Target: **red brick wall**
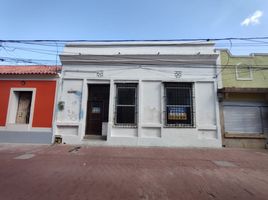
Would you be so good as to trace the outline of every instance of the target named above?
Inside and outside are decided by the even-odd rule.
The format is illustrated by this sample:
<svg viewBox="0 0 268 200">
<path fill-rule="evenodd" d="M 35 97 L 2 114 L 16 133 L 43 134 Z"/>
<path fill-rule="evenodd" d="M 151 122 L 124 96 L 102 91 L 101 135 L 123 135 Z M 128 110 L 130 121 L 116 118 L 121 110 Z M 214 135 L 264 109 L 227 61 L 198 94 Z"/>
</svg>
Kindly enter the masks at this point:
<svg viewBox="0 0 268 200">
<path fill-rule="evenodd" d="M 32 126 L 35 127 L 46 127 L 48 128 L 52 127 L 53 113 L 55 95 L 56 85 L 56 81 L 37 81 L 23 80 L 25 83 L 23 86 L 22 81 L 22 80 L 0 80 L 0 126 L 5 126 L 6 122 L 10 92 L 11 88 L 36 88 L 36 94 L 35 101 L 33 118 L 33 122 Z"/>
</svg>

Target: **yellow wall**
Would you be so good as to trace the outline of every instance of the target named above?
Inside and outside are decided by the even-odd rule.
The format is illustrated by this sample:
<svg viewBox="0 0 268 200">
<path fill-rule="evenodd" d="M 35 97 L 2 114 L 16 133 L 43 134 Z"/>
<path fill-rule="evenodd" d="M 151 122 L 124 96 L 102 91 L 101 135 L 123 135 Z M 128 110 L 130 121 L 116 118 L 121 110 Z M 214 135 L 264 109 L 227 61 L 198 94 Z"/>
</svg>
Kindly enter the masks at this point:
<svg viewBox="0 0 268 200">
<path fill-rule="evenodd" d="M 223 87 L 227 87 L 248 88 L 268 88 L 268 53 L 267 55 L 245 56 L 234 56 L 230 55 L 228 51 L 224 50 L 220 52 L 221 60 L 221 70 Z M 240 63 L 246 64 L 250 66 L 256 67 L 257 68 L 252 68 L 253 80 L 237 80 L 236 77 L 236 68 L 235 66 Z M 265 69 L 261 69 L 265 67 L 267 68 Z M 256 66 L 258 65 L 263 65 L 261 66 Z"/>
</svg>

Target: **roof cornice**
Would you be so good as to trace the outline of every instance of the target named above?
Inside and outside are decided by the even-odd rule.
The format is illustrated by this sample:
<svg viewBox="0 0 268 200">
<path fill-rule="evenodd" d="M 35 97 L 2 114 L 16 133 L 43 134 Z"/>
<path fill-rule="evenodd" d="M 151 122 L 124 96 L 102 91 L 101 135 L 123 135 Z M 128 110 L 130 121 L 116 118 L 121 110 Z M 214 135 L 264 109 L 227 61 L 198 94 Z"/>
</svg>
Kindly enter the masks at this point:
<svg viewBox="0 0 268 200">
<path fill-rule="evenodd" d="M 80 64 L 84 65 L 89 64 L 87 65 L 96 64 L 102 65 L 110 64 L 108 65 L 117 64 L 123 64 L 127 65 L 131 64 L 138 65 L 177 65 L 181 64 L 190 65 L 215 65 L 218 55 L 219 54 L 215 54 L 183 55 L 71 55 L 61 54 L 60 58 L 63 65 L 69 65 Z"/>
<path fill-rule="evenodd" d="M 189 41 L 185 42 L 177 41 L 119 41 L 113 42 L 115 41 L 108 42 L 110 41 L 102 42 L 104 41 L 100 41 L 98 42 L 88 42 L 68 43 L 64 46 L 67 47 L 83 47 L 87 48 L 92 47 L 90 48 L 97 47 L 110 47 L 127 46 L 134 47 L 132 46 L 142 47 L 140 46 L 144 47 L 149 46 L 147 47 L 154 46 L 199 46 L 213 46 L 216 44 L 213 42 L 207 42 Z"/>
</svg>

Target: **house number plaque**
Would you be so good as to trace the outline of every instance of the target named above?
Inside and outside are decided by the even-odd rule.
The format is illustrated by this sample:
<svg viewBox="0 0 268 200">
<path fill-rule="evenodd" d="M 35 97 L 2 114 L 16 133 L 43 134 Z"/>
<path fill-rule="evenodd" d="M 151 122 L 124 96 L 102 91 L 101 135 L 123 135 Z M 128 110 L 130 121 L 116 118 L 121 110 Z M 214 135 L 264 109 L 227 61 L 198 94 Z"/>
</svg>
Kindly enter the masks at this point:
<svg viewBox="0 0 268 200">
<path fill-rule="evenodd" d="M 175 71 L 174 75 L 175 75 L 176 78 L 181 78 L 182 74 L 182 71 Z"/>
</svg>

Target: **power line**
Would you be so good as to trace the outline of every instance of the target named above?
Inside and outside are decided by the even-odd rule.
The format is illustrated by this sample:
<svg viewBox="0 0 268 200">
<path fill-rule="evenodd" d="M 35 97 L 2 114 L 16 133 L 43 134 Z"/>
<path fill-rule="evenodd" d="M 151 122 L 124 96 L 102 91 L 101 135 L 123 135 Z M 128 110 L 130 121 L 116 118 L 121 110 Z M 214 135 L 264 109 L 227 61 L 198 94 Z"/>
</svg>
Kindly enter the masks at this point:
<svg viewBox="0 0 268 200">
<path fill-rule="evenodd" d="M 81 41 L 86 42 L 84 41 L 99 42 L 103 42 L 107 41 L 111 42 L 116 41 L 181 41 L 190 40 L 190 39 L 179 39 L 177 40 L 0 40 L 2 44 L 10 42 L 14 44 L 16 42 L 21 44 L 22 45 L 28 44 L 33 45 L 41 45 L 41 46 L 50 44 L 49 45 L 49 47 L 55 47 L 55 44 L 58 48 L 58 45 L 63 45 L 62 47 L 66 44 L 62 43 L 59 42 L 72 42 L 77 41 L 75 42 Z M 193 39 L 197 41 L 203 40 L 204 41 L 210 41 L 214 40 L 221 41 L 229 39 L 228 40 L 230 45 L 230 41 L 237 39 L 244 41 L 252 41 L 254 42 L 259 41 L 255 39 L 268 39 L 268 37 L 250 37 L 246 38 L 226 38 L 206 39 Z M 21 47 L 10 46 L 10 47 L 15 49 L 19 49 L 23 51 L 30 51 L 34 53 L 39 53 L 41 54 L 54 55 L 49 53 L 44 53 L 47 52 L 53 52 L 53 53 L 57 52 L 56 56 L 57 54 L 58 56 L 58 51 L 46 49 L 38 49 Z M 184 44 L 188 44 L 194 42 L 192 40 Z M 260 41 L 258 42 L 263 43 L 268 44 L 265 41 Z M 232 46 L 234 47 L 236 43 L 232 42 Z"/>
<path fill-rule="evenodd" d="M 128 61 L 123 61 L 117 60 L 113 62 L 116 64 L 121 64 L 142 65 L 150 65 L 159 66 L 159 64 L 151 63 L 141 63 L 143 62 L 154 61 L 159 62 L 170 63 L 174 64 L 170 66 L 182 66 L 189 68 L 209 68 L 209 69 L 225 67 L 226 69 L 231 68 L 231 69 L 235 66 L 237 66 L 237 64 L 207 64 L 201 63 L 205 61 L 209 61 L 211 60 L 202 59 L 194 61 L 188 61 L 183 59 L 179 59 L 175 61 L 157 59 L 143 58 L 132 56 L 124 57 L 126 56 L 114 55 L 100 55 L 100 58 L 106 57 L 109 58 L 119 58 L 134 59 L 133 62 Z M 68 56 L 71 58 L 76 58 L 76 60 L 74 61 L 81 62 L 91 62 L 94 64 L 98 63 L 101 64 L 100 61 L 102 60 L 93 58 L 92 59 L 88 58 L 77 58 L 78 54 L 77 56 L 73 55 Z M 55 62 L 55 60 L 37 59 L 16 58 L 14 57 L 1 57 L 2 59 L 11 60 L 26 60 L 51 62 Z M 260 67 L 264 68 L 268 68 L 268 63 L 266 64 L 250 64 L 250 67 L 254 68 L 258 68 Z M 196 66 L 186 66 L 188 65 L 198 65 Z M 134 63 L 136 58 L 136 62 L 141 62 L 139 63 Z M 169 66 L 169 65 L 168 64 L 165 66 Z"/>
<path fill-rule="evenodd" d="M 261 37 L 235 37 L 215 38 L 194 38 L 174 39 L 168 39 L 144 40 L 86 40 L 70 39 L 66 40 L 52 39 L 47 39 L 27 40 L 0 40 L 0 42 L 20 43 L 36 43 L 49 42 L 53 43 L 58 42 L 58 43 L 77 42 L 163 42 L 167 42 L 194 41 L 212 41 L 231 40 L 253 40 L 268 39 L 268 36 L 265 36 Z"/>
<path fill-rule="evenodd" d="M 151 58 L 139 57 L 131 55 L 95 55 L 93 56 L 97 56 L 101 58 L 119 58 L 137 60 L 140 62 L 151 61 L 157 61 L 161 62 L 172 63 L 177 65 L 194 64 L 200 65 L 202 61 L 209 61 L 209 59 L 201 59 L 194 61 L 189 61 L 182 59 L 178 59 L 174 61 L 170 60 L 155 58 Z M 33 50 L 30 48 L 25 48 L 17 47 L 11 46 L 13 47 L 7 46 L 14 49 L 12 49 L 13 53 L 15 51 L 13 50 L 20 49 L 24 51 L 27 51 L 44 54 L 51 55 L 58 55 L 58 52 L 54 53 L 46 53 L 49 52 L 56 52 L 52 50 L 43 50 L 47 52 L 39 52 L 40 49 Z M 82 58 L 83 55 L 68 55 L 68 57 L 77 59 L 75 60 L 85 62 L 90 61 L 94 62 L 98 61 L 98 59 L 92 58 Z M 228 60 L 226 64 L 217 64 L 216 66 L 226 67 L 228 68 L 230 66 L 237 66 L 235 65 L 229 65 L 228 62 L 229 64 Z M 250 65 L 253 66 L 268 66 L 266 65 L 259 65 L 255 64 L 257 65 Z M 66 52 L 65 50 L 65 53 L 72 53 L 74 54 L 76 52 Z M 117 61 L 120 63 L 125 63 L 125 61 Z M 46 61 L 50 62 L 50 60 L 40 60 L 42 61 Z M 18 58 L 14 58 L 12 59 L 16 59 Z M 126 63 L 129 64 L 131 63 Z"/>
<path fill-rule="evenodd" d="M 14 57 L 0 57 L 0 61 L 5 62 L 25 63 L 34 64 L 51 63 L 57 63 L 59 54 L 58 47 L 64 47 L 65 43 L 82 42 L 93 42 L 97 43 L 106 42 L 106 43 L 113 42 L 183 42 L 179 44 L 190 44 L 196 42 L 207 42 L 209 41 L 220 42 L 215 46 L 228 45 L 224 42 L 228 41 L 229 45 L 229 49 L 241 47 L 264 47 L 268 46 L 268 41 L 262 41 L 268 39 L 268 37 L 239 37 L 232 37 L 228 38 L 220 38 L 206 39 L 202 38 L 196 39 L 180 39 L 158 40 L 0 40 L 0 45 L 9 55 L 8 51 L 13 53 L 17 50 L 29 52 L 49 55 L 56 56 L 55 60 L 34 59 L 30 59 Z M 234 69 L 234 65 L 229 64 L 229 55 L 226 64 L 205 64 L 201 62 L 211 61 L 208 59 L 198 59 L 195 61 L 190 61 L 182 59 L 173 60 L 168 60 L 156 58 L 145 58 L 137 57 L 130 55 L 99 55 L 100 57 L 105 58 L 122 58 L 126 59 L 122 61 L 118 60 L 113 63 L 113 65 L 124 65 L 122 64 L 130 65 L 153 66 L 159 67 L 159 64 L 151 63 L 145 63 L 151 61 L 160 62 L 164 62 L 167 67 L 195 68 L 199 68 L 221 69 L 217 74 L 215 78 L 220 74 L 226 69 Z M 92 64 L 101 64 L 98 59 L 91 58 L 83 58 L 78 55 L 67 55 L 71 58 L 75 58 L 75 61 L 83 63 L 89 62 Z M 57 51 L 51 49 L 29 48 L 24 45 L 37 45 L 42 46 L 48 48 L 57 46 Z M 250 65 L 253 69 L 255 68 L 259 70 L 266 70 L 268 67 L 267 65 L 261 65 L 256 64 Z M 63 51 L 66 53 L 74 54 L 78 52 L 69 52 Z M 14 44 L 23 45 L 23 46 L 13 46 Z M 8 43 L 13 44 L 12 46 L 6 44 Z M 233 42 L 235 41 L 243 41 L 241 42 Z M 6 49 L 8 48 L 13 48 L 10 50 Z M 131 62 L 127 60 L 128 59 L 131 59 Z M 161 72 L 160 70 L 157 71 Z"/>
<path fill-rule="evenodd" d="M 105 69 L 105 71 L 116 71 L 116 75 L 118 72 L 119 71 L 127 71 L 133 69 L 140 69 L 159 72 L 164 74 L 165 75 L 169 74 L 169 75 L 174 73 L 174 71 L 162 70 L 157 69 L 148 67 L 145 67 L 146 65 L 143 66 L 127 67 L 118 68 L 114 69 Z M 208 78 L 210 76 L 208 75 L 212 76 L 210 77 L 216 79 L 216 77 L 213 77 L 213 74 L 203 74 L 198 73 L 198 74 L 184 72 L 183 74 L 187 75 L 191 75 L 204 76 Z M 30 60 L 28 60 L 22 59 L 24 60 L 19 60 L 25 63 L 34 64 L 42 65 L 46 66 L 48 65 L 41 64 L 41 63 Z M 229 77 L 229 74 L 230 75 L 235 75 L 236 73 L 237 72 L 232 72 L 230 73 L 225 73 L 223 74 L 228 76 L 228 77 L 222 78 L 223 81 L 227 81 L 228 80 L 233 79 L 233 77 Z M 258 72 L 260 72 L 264 70 L 268 70 L 268 67 L 264 67 L 266 68 L 257 68 L 253 69 L 253 71 Z M 0 58 L 0 62 L 2 60 L 6 61 L 6 58 Z M 191 67 L 187 67 L 185 66 L 181 68 L 193 68 Z M 201 67 L 195 67 L 198 68 L 203 68 Z M 243 73 L 248 73 L 246 72 L 240 72 Z M 232 69 L 234 69 L 233 67 Z"/>
<path fill-rule="evenodd" d="M 10 48 L 14 49 L 11 51 L 17 50 L 21 50 L 28 51 L 26 50 L 38 53 L 43 53 L 43 51 L 45 55 L 45 52 L 49 52 L 54 53 L 58 52 L 56 50 L 48 49 L 33 48 L 27 47 L 22 47 L 18 46 L 8 45 L 4 44 L 6 45 L 1 45 L 9 48 Z M 232 46 L 236 48 L 236 49 L 239 48 L 234 42 L 232 45 Z M 66 53 L 74 53 L 76 52 L 64 51 Z M 254 47 L 264 47 L 264 45 L 262 46 L 257 45 Z M 47 53 L 48 55 L 52 55 L 53 54 Z M 246 46 L 240 46 L 244 48 L 244 47 L 248 47 Z M 268 48 L 268 45 L 265 45 L 265 47 L 267 46 Z M 227 43 L 225 46 L 227 47 Z M 219 46 L 216 47 L 219 48 Z M 250 46 L 251 47 L 254 45 Z M 53 47 L 55 47 L 54 45 Z M 229 44 L 230 46 L 230 43 Z"/>
</svg>

